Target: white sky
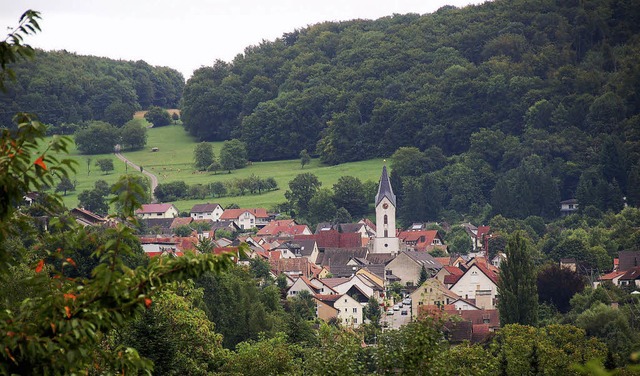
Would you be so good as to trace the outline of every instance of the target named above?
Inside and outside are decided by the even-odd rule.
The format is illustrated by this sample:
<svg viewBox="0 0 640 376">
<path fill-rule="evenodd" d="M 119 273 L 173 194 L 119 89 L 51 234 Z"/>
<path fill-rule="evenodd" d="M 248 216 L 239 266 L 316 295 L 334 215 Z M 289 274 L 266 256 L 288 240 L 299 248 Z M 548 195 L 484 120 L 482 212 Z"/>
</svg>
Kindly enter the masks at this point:
<svg viewBox="0 0 640 376">
<path fill-rule="evenodd" d="M 445 5 L 463 6 L 485 2 L 476 0 L 309 0 L 0 0 L 0 26 L 3 30 L 2 40 L 7 33 L 5 29 L 15 27 L 21 14 L 28 9 L 40 11 L 42 18 L 40 24 L 42 32 L 28 38 L 24 41 L 32 46 L 48 50 L 65 50 L 83 55 L 103 56 L 115 59 L 134 60 L 143 60 L 152 65 L 166 66 L 179 70 L 188 79 L 194 70 L 202 66 L 211 66 L 216 59 L 230 61 L 248 46 L 258 44 L 263 40 L 273 41 L 284 33 L 325 21 L 339 21 L 355 19 L 374 19 L 395 14 L 417 13 L 422 14 L 431 13 Z"/>
</svg>

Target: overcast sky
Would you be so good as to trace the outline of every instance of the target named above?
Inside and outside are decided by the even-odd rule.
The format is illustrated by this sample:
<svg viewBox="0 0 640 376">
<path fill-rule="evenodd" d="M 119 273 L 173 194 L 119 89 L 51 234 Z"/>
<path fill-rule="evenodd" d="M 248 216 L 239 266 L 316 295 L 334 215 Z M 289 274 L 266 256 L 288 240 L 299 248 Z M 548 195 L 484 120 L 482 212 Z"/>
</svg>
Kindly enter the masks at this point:
<svg viewBox="0 0 640 376">
<path fill-rule="evenodd" d="M 40 11 L 42 18 L 40 22 L 42 32 L 27 38 L 26 43 L 47 50 L 65 50 L 83 55 L 91 55 L 130 60 L 143 60 L 152 65 L 168 66 L 178 70 L 188 79 L 194 70 L 202 66 L 211 66 L 216 59 L 230 61 L 248 46 L 258 44 L 263 40 L 273 41 L 284 33 L 325 21 L 338 21 L 356 19 L 375 19 L 394 14 L 416 13 L 421 14 L 431 13 L 445 5 L 463 6 L 485 2 L 470 0 L 275 0 L 25 0 L 18 1 L 0 0 L 0 26 L 4 30 L 15 26 L 21 14 L 28 9 Z"/>
</svg>

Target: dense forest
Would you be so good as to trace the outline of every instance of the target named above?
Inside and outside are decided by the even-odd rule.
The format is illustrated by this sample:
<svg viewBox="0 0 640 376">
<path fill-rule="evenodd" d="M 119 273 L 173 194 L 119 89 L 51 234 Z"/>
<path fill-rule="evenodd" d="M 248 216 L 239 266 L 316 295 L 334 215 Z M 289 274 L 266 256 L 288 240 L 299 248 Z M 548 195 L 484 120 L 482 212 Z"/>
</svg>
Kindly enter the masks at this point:
<svg viewBox="0 0 640 376">
<path fill-rule="evenodd" d="M 429 15 L 395 15 L 379 19 L 321 23 L 285 34 L 281 38 L 250 47 L 228 64 L 219 60 L 211 67 L 200 68 L 186 84 L 181 108 L 185 129 L 202 140 L 240 138 L 251 146 L 252 160 L 295 159 L 304 148 L 328 164 L 390 156 L 397 151 L 414 153 L 403 172 L 396 168 L 392 178 L 400 196 L 430 197 L 428 208 L 417 208 L 414 200 L 404 202 L 412 207 L 400 212 L 405 222 L 420 219 L 440 219 L 444 213 L 474 214 L 484 210 L 522 219 L 534 214 L 548 219 L 558 215 L 559 201 L 578 197 L 582 207 L 619 210 L 626 203 L 639 204 L 640 116 L 640 66 L 636 60 L 640 52 L 640 3 L 632 0 L 542 1 L 492 1 L 464 8 L 444 7 Z"/>
<path fill-rule="evenodd" d="M 121 113 L 128 113 L 130 118 L 134 111 L 155 106 L 166 108 L 177 108 L 184 86 L 184 77 L 177 70 L 165 67 L 153 67 L 143 61 L 124 61 L 92 56 L 82 56 L 64 51 L 48 51 L 37 50 L 32 60 L 22 61 L 13 68 L 18 79 L 7 83 L 7 92 L 0 96 L 0 126 L 12 126 L 11 117 L 20 110 L 36 113 L 42 122 L 56 126 L 66 123 L 79 123 L 92 120 L 101 120 L 116 124 Z"/>
</svg>

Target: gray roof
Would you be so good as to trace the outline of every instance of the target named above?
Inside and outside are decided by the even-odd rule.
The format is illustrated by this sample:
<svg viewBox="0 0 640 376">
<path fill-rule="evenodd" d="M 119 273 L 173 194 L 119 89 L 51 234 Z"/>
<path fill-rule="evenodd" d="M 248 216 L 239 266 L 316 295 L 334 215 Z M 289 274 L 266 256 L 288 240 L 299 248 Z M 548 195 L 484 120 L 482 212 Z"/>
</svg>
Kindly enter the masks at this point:
<svg viewBox="0 0 640 376">
<path fill-rule="evenodd" d="M 215 203 L 211 204 L 209 203 L 205 203 L 207 204 L 197 204 L 193 206 L 190 212 L 191 213 L 210 213 L 214 211 L 220 205 Z"/>
<path fill-rule="evenodd" d="M 368 249 L 364 247 L 360 247 L 358 248 L 327 248 L 322 252 L 320 252 L 317 259 L 316 264 L 326 266 L 330 266 L 333 274 L 333 267 L 338 266 L 346 266 L 350 259 L 359 257 L 361 258 L 365 258 L 368 252 Z"/>
<path fill-rule="evenodd" d="M 367 260 L 372 264 L 385 264 L 394 259 L 395 255 L 391 253 L 369 253 L 367 256 Z"/>
<path fill-rule="evenodd" d="M 441 264 L 432 256 L 428 253 L 423 251 L 404 251 L 401 253 L 404 253 L 419 264 L 424 266 L 427 269 L 436 269 L 438 270 L 442 268 L 442 264 Z"/>
<path fill-rule="evenodd" d="M 379 186 L 375 201 L 376 206 L 381 202 L 384 197 L 386 197 L 390 200 L 393 205 L 397 207 L 396 202 L 396 197 L 393 192 L 386 168 L 386 164 L 382 170 L 382 174 L 380 179 Z"/>
</svg>

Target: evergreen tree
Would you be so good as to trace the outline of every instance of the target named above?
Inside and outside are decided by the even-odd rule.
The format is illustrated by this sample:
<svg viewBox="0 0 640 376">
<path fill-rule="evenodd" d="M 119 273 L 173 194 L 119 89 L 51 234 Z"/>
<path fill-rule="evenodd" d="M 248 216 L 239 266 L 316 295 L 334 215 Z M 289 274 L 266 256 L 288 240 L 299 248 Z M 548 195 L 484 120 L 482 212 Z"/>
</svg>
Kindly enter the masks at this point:
<svg viewBox="0 0 640 376">
<path fill-rule="evenodd" d="M 524 325 L 536 325 L 538 320 L 538 297 L 536 281 L 536 275 L 525 233 L 521 231 L 516 231 L 509 240 L 505 249 L 506 259 L 502 262 L 498 284 L 498 293 L 500 297 L 498 304 L 501 326 L 516 323 Z"/>
<path fill-rule="evenodd" d="M 423 264 L 420 273 L 418 282 L 418 286 L 421 286 L 429 277 L 429 276 Z"/>
</svg>

